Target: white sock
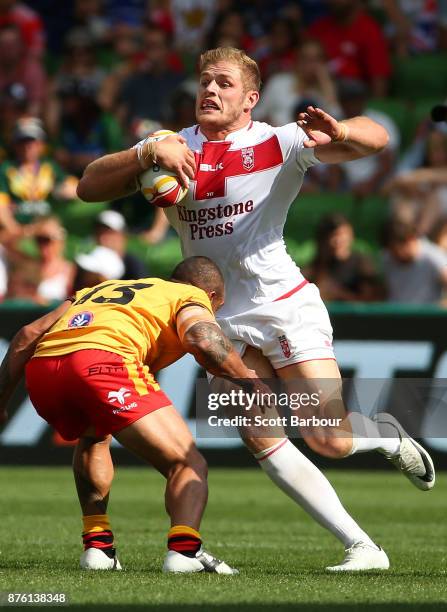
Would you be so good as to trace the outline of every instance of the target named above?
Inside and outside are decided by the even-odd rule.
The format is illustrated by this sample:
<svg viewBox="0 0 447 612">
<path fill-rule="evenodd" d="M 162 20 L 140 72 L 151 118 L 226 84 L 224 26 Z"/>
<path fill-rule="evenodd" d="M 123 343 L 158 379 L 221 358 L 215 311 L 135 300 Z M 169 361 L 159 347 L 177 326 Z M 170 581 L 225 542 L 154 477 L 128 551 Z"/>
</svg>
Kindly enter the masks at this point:
<svg viewBox="0 0 447 612">
<path fill-rule="evenodd" d="M 319 523 L 334 534 L 347 548 L 360 541 L 375 546 L 371 539 L 359 526 L 343 507 L 333 487 L 319 469 L 296 448 L 287 438 L 272 447 L 264 450 L 254 455 L 263 469 L 276 485 L 288 495 Z"/>
<path fill-rule="evenodd" d="M 400 447 L 400 439 L 396 432 L 396 428 L 390 428 L 389 432 L 391 437 L 382 437 L 379 429 L 376 423 L 366 416 L 356 412 L 349 413 L 348 419 L 351 425 L 353 436 L 352 440 L 353 444 L 350 455 L 357 453 L 366 452 L 376 450 L 382 453 L 390 456 L 398 454 Z"/>
</svg>

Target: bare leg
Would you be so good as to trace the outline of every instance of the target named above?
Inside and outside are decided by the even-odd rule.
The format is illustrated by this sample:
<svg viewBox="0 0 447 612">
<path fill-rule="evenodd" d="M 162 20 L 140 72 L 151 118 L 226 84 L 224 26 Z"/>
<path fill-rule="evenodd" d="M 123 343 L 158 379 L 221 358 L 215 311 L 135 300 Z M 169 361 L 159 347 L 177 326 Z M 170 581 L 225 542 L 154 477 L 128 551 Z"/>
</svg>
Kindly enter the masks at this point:
<svg viewBox="0 0 447 612">
<path fill-rule="evenodd" d="M 183 419 L 172 406 L 168 406 L 147 415 L 115 434 L 116 439 L 129 450 L 151 464 L 167 478 L 166 492 L 166 509 L 171 519 L 171 525 L 185 525 L 198 530 L 207 500 L 208 491 L 207 486 L 207 466 L 204 459 L 195 446 L 192 436 Z"/>
<path fill-rule="evenodd" d="M 84 516 L 106 514 L 110 490 L 114 474 L 114 470 L 109 447 L 112 436 L 107 436 L 101 439 L 94 438 L 92 430 L 88 430 L 80 439 L 74 450 L 73 465 L 74 476 L 80 504 Z"/>
<path fill-rule="evenodd" d="M 320 403 L 317 416 L 328 418 L 337 418 L 341 419 L 338 429 L 332 428 L 308 428 L 301 433 L 308 446 L 314 451 L 326 457 L 333 458 L 344 458 L 352 452 L 352 431 L 343 402 L 340 389 L 341 377 L 336 360 L 328 360 L 313 360 L 287 366 L 276 371 L 277 375 L 288 383 L 288 391 L 293 393 L 295 380 L 306 381 L 309 394 L 321 387 L 325 387 L 324 391 L 326 395 L 320 395 Z M 301 407 L 300 411 L 304 417 L 315 415 L 315 408 L 307 410 Z M 331 380 L 334 380 L 334 384 L 325 384 Z"/>
</svg>

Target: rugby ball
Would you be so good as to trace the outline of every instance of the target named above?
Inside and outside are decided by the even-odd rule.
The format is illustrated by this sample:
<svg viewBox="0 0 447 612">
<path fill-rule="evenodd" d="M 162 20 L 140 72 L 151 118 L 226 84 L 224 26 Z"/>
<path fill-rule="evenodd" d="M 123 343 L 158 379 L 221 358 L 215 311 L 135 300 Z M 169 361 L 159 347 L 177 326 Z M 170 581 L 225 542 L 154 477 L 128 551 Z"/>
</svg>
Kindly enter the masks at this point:
<svg viewBox="0 0 447 612">
<path fill-rule="evenodd" d="M 174 206 L 182 200 L 188 192 L 188 188 L 183 187 L 177 175 L 166 170 L 157 165 L 154 165 L 145 171 L 139 176 L 140 190 L 147 201 L 159 207 L 165 208 Z M 154 141 L 158 141 L 176 133 L 169 130 L 160 130 L 153 133 L 151 137 Z"/>
</svg>

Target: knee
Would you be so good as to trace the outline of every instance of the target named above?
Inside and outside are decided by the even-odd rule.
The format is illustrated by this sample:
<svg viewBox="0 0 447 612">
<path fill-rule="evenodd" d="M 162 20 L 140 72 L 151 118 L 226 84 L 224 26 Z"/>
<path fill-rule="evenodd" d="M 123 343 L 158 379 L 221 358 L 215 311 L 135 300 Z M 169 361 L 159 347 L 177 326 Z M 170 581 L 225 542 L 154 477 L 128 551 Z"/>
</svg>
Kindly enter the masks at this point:
<svg viewBox="0 0 447 612">
<path fill-rule="evenodd" d="M 188 458 L 188 464 L 195 472 L 201 476 L 203 480 L 206 480 L 208 475 L 208 465 L 205 459 L 201 453 L 196 449 L 192 454 L 193 456 Z"/>
<path fill-rule="evenodd" d="M 179 457 L 174 461 L 169 470 L 168 477 L 170 479 L 186 469 L 190 470 L 194 473 L 203 481 L 207 481 L 208 470 L 208 466 L 206 461 L 202 454 L 196 449 L 191 449 L 184 455 Z"/>
<path fill-rule="evenodd" d="M 342 459 L 350 455 L 352 450 L 352 437 L 343 437 L 329 436 L 324 438 L 313 438 L 305 440 L 310 448 L 322 456 L 334 459 Z"/>
</svg>

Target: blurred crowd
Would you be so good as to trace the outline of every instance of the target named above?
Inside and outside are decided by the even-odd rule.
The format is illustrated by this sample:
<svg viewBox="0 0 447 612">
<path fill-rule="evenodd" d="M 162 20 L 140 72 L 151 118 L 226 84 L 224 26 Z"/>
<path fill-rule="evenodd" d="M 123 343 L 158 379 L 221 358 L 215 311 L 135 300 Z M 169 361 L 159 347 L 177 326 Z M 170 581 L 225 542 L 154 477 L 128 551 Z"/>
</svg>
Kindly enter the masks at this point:
<svg viewBox="0 0 447 612">
<path fill-rule="evenodd" d="M 169 226 L 161 210 L 151 210 L 139 194 L 107 205 L 91 221 L 88 237 L 74 234 L 69 221 L 86 210 L 76 198 L 77 182 L 87 164 L 101 155 L 129 147 L 147 134 L 162 127 L 176 131 L 195 123 L 194 106 L 198 55 L 206 48 L 229 46 L 240 47 L 259 62 L 264 87 L 253 118 L 278 126 L 292 121 L 309 105 L 318 105 L 339 119 L 365 114 L 385 126 L 390 136 L 389 146 L 378 155 L 339 166 L 315 166 L 307 174 L 302 194 L 334 193 L 354 199 L 361 212 L 362 202 L 377 196 L 384 204 L 382 228 L 366 248 L 353 220 L 336 210 L 328 211 L 316 226 L 311 255 L 305 265 L 307 276 L 318 285 L 325 301 L 383 301 L 424 304 L 445 302 L 447 282 L 447 122 L 430 120 L 430 106 L 443 103 L 447 94 L 447 0 L 156 0 L 27 0 L 0 0 L 0 300 L 42 303 L 62 299 L 74 290 L 110 278 L 134 278 L 151 274 L 144 261 L 127 250 L 129 235 L 153 249 L 169 236 Z"/>
</svg>

